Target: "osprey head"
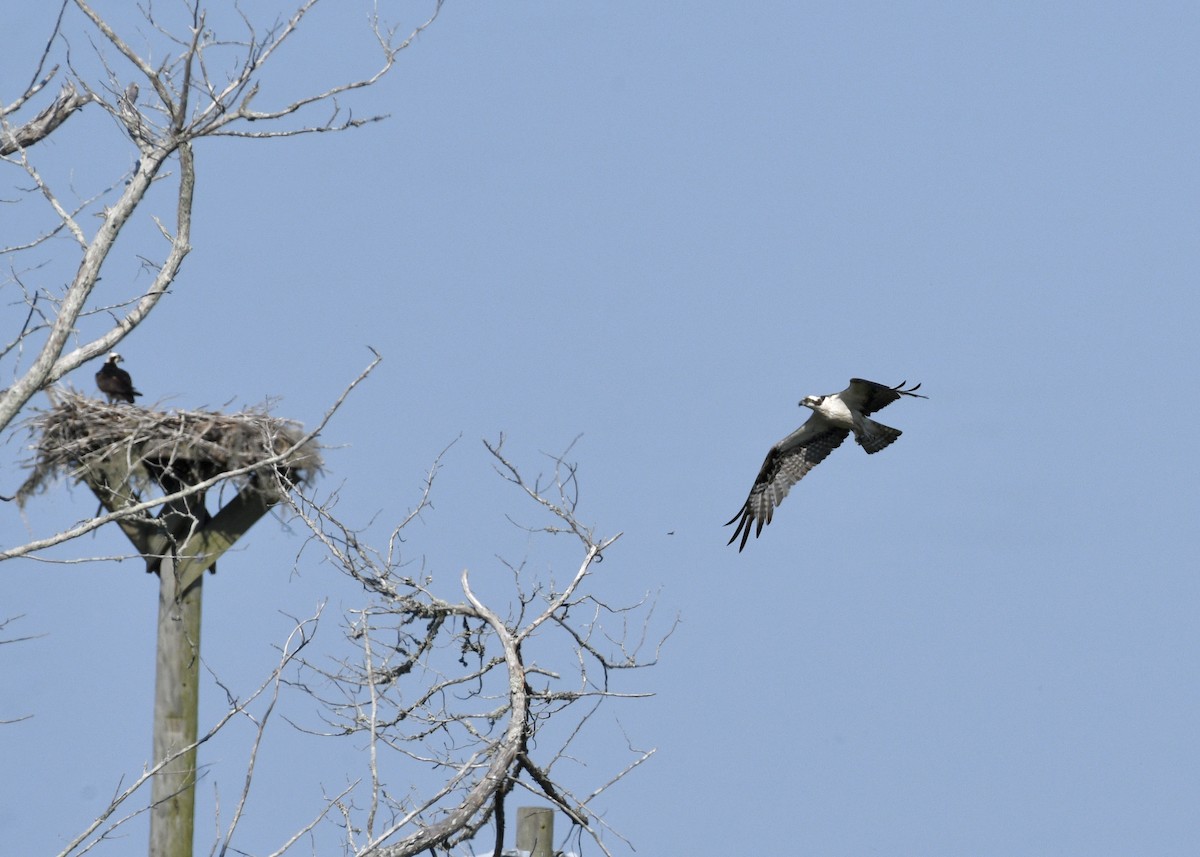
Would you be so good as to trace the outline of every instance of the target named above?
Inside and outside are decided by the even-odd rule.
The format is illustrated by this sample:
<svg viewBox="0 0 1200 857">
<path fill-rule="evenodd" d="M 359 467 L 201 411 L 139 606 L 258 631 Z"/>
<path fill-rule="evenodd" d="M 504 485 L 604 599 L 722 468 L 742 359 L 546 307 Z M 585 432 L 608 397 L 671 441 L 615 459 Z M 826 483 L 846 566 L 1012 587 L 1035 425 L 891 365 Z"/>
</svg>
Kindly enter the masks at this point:
<svg viewBox="0 0 1200 857">
<path fill-rule="evenodd" d="M 116 364 L 123 361 L 122 355 L 114 351 L 109 353 L 108 358 L 108 363 Z"/>
<path fill-rule="evenodd" d="M 821 396 L 808 396 L 799 402 L 800 406 L 816 410 L 820 407 L 826 397 L 823 395 Z"/>
</svg>

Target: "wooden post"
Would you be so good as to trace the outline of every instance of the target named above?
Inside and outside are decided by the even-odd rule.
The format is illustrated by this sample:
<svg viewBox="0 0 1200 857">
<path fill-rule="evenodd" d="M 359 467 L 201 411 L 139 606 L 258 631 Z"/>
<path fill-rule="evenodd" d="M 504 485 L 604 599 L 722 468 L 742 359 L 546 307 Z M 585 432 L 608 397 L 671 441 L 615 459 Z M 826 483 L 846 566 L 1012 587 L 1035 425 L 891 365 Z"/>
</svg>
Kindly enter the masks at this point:
<svg viewBox="0 0 1200 857">
<path fill-rule="evenodd" d="M 199 687 L 201 604 L 203 576 L 199 574 L 181 593 L 177 579 L 178 561 L 168 554 L 159 563 L 159 600 L 152 760 L 154 764 L 196 742 Z M 162 769 L 153 779 L 149 857 L 191 857 L 193 844 L 196 747 L 192 747 Z"/>
<path fill-rule="evenodd" d="M 546 807 L 519 807 L 517 817 L 516 847 L 518 851 L 536 857 L 553 857 L 553 824 L 554 810 Z"/>
</svg>

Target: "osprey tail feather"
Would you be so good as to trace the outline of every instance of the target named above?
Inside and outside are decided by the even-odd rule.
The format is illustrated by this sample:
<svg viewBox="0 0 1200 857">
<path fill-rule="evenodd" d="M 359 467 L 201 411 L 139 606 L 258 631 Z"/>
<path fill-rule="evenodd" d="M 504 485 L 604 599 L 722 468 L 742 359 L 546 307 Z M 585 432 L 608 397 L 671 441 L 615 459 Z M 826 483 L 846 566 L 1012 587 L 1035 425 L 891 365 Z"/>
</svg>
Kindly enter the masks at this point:
<svg viewBox="0 0 1200 857">
<path fill-rule="evenodd" d="M 895 441 L 902 434 L 901 430 L 890 427 L 864 417 L 861 431 L 856 432 L 855 438 L 858 443 L 868 454 L 872 454 L 883 449 Z"/>
</svg>

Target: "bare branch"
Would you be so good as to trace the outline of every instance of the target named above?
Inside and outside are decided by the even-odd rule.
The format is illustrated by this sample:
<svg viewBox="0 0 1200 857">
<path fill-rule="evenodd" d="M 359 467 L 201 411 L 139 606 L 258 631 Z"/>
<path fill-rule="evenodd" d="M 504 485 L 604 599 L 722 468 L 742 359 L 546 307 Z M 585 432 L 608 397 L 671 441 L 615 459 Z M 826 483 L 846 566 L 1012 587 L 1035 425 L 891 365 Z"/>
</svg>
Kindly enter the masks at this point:
<svg viewBox="0 0 1200 857">
<path fill-rule="evenodd" d="M 394 32 L 383 30 L 376 16 L 372 21 L 372 27 L 384 59 L 383 65 L 372 75 L 332 87 L 320 93 L 305 97 L 273 110 L 255 111 L 250 109 L 250 101 L 258 92 L 250 83 L 256 71 L 295 31 L 304 16 L 317 0 L 307 0 L 274 38 L 263 44 L 245 64 L 240 75 L 231 82 L 193 122 L 196 132 L 204 135 L 268 138 L 347 129 L 382 120 L 386 116 L 376 115 L 358 119 L 338 119 L 341 112 L 336 101 L 338 96 L 374 85 L 391 70 L 399 53 L 411 45 L 418 35 L 434 23 L 440 12 L 444 0 L 436 0 L 433 12 L 400 43 L 394 43 Z M 261 131 L 225 130 L 225 126 L 238 121 L 259 122 L 278 120 L 296 114 L 311 106 L 326 102 L 333 103 L 333 114 L 324 123 L 291 129 Z M 234 95 L 244 90 L 248 93 L 235 110 L 225 109 Z"/>
<path fill-rule="evenodd" d="M 235 832 L 243 814 L 251 790 L 257 758 L 268 723 L 278 701 L 283 680 L 283 672 L 290 663 L 311 640 L 324 609 L 326 602 L 321 602 L 313 616 L 297 623 L 282 648 L 283 653 L 280 661 L 269 680 L 271 693 L 267 706 L 257 721 L 247 713 L 243 704 L 239 710 L 255 724 L 255 735 L 247 763 L 243 787 L 232 818 L 218 854 L 225 855 L 228 851 Z M 239 707 L 236 699 L 227 691 L 228 700 L 231 707 Z M 260 686 L 258 694 L 265 688 Z M 323 817 L 325 812 L 317 817 Z"/>
<path fill-rule="evenodd" d="M 327 711 L 328 736 L 363 734 L 368 745 L 366 781 L 371 787 L 361 822 L 347 804 L 341 807 L 351 851 L 404 857 L 469 841 L 491 822 L 501 832 L 506 793 L 516 785 L 531 788 L 558 806 L 608 854 L 601 838 L 608 829 L 587 804 L 653 754 L 637 750 L 637 758 L 583 798 L 564 783 L 554 767 L 603 702 L 649 695 L 609 687 L 608 670 L 647 666 L 624 641 L 630 608 L 610 608 L 587 589 L 602 553 L 617 537 L 598 539 L 575 516 L 578 494 L 577 469 L 558 455 L 548 495 L 537 480 L 530 484 L 495 445 L 488 444 L 500 474 L 551 515 L 555 524 L 524 528 L 542 534 L 571 533 L 580 538 L 584 556 L 564 588 L 528 580 L 519 565 L 509 565 L 516 586 L 515 601 L 504 613 L 477 596 L 465 571 L 460 579 L 466 602 L 450 601 L 432 592 L 433 576 L 412 573 L 399 555 L 400 531 L 426 507 L 438 465 L 432 467 L 418 504 L 394 531 L 385 551 L 368 547 L 364 533 L 336 519 L 330 506 L 300 493 L 289 501 L 333 562 L 368 591 L 372 606 L 354 612 L 346 635 L 359 649 L 359 662 L 346 661 L 334 672 L 306 662 L 304 670 L 334 690 L 314 697 Z M 442 787 L 432 794 L 400 798 L 388 791 L 383 751 L 449 772 Z M 548 739 L 542 729 L 551 721 L 568 726 L 563 744 Z M 602 631 L 601 617 L 618 620 L 617 638 Z M 565 712 L 580 701 L 586 704 L 572 725 Z M 381 827 L 377 821 L 389 811 L 393 820 Z M 523 773 L 534 780 L 530 787 L 519 781 Z M 356 839 L 353 830 L 366 831 L 366 841 Z M 603 650 L 608 639 L 616 654 Z"/>
<path fill-rule="evenodd" d="M 0 156 L 8 156 L 33 145 L 48 136 L 73 114 L 92 100 L 90 95 L 78 93 L 72 83 L 66 82 L 54 102 L 42 111 L 33 119 L 11 130 L 4 121 L 0 126 Z"/>
<path fill-rule="evenodd" d="M 84 0 L 72 0 L 77 8 L 84 13 L 105 38 L 110 43 L 132 64 L 153 87 L 164 105 L 173 105 L 172 94 L 168 87 L 166 78 L 135 52 L 107 22 Z"/>
</svg>

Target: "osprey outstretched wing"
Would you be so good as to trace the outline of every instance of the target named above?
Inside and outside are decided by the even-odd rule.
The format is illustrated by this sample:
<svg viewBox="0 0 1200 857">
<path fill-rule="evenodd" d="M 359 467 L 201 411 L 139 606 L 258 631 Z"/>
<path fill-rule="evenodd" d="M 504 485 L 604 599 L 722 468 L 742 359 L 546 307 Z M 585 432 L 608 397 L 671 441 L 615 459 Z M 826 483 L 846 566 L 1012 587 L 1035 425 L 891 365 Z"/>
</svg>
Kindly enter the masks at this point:
<svg viewBox="0 0 1200 857">
<path fill-rule="evenodd" d="M 848 388 L 837 394 L 805 397 L 799 404 L 812 410 L 813 414 L 801 427 L 774 445 L 769 451 L 743 507 L 725 526 L 739 522 L 728 543 L 732 544 L 740 536 L 739 552 L 744 549 L 752 529 L 757 539 L 764 525 L 771 523 L 774 511 L 795 484 L 853 432 L 856 440 L 869 455 L 893 443 L 901 435 L 901 431 L 873 421 L 868 416 L 904 396 L 928 398 L 915 392 L 920 384 L 905 389 L 905 382 L 892 387 L 854 377 Z"/>
</svg>

